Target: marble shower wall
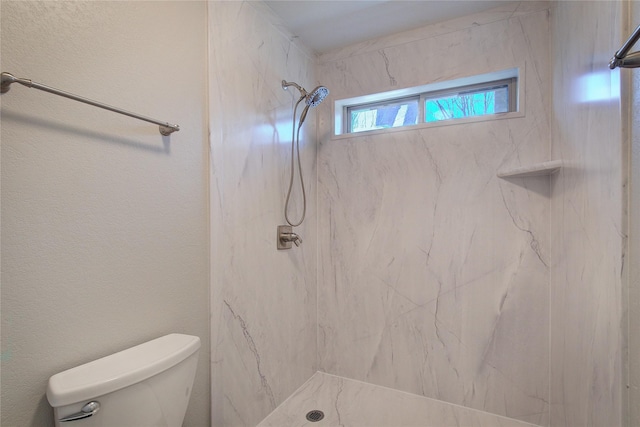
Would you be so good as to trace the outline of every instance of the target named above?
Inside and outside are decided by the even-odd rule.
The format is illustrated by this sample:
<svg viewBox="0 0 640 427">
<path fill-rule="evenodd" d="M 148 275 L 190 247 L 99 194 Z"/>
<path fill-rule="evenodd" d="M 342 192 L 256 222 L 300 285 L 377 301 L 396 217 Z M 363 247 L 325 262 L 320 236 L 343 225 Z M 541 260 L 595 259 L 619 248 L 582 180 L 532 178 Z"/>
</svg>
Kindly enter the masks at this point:
<svg viewBox="0 0 640 427">
<path fill-rule="evenodd" d="M 551 260 L 551 425 L 556 426 L 620 426 L 622 410 L 622 278 L 625 273 L 623 249 L 627 232 L 624 219 L 627 151 L 621 113 L 627 108 L 620 96 L 620 84 L 633 70 L 609 70 L 607 63 L 629 34 L 622 34 L 626 4 L 622 2 L 562 2 L 557 3 L 554 9 L 552 24 L 553 103 L 552 108 L 552 157 L 563 160 L 564 168 L 552 182 Z"/>
<path fill-rule="evenodd" d="M 254 426 L 303 383 L 316 371 L 316 189 L 315 122 L 313 112 L 308 116 L 302 137 L 303 164 L 307 188 L 308 209 L 306 222 L 296 230 L 304 241 L 301 247 L 286 251 L 276 250 L 276 226 L 284 223 L 283 210 L 289 178 L 292 106 L 299 95 L 295 90 L 285 91 L 281 88 L 281 80 L 293 80 L 306 87 L 315 87 L 313 57 L 298 46 L 272 22 L 268 12 L 259 4 L 247 2 L 209 2 L 210 47 L 211 153 L 211 215 L 212 407 L 213 426 Z M 293 217 L 300 215 L 300 192 L 294 192 Z"/>
<path fill-rule="evenodd" d="M 636 70 L 630 74 L 631 82 L 631 131 L 629 152 L 630 156 L 629 179 L 629 205 L 627 214 L 629 219 L 629 252 L 626 258 L 633 261 L 628 263 L 629 285 L 627 305 L 628 310 L 627 353 L 627 379 L 628 388 L 622 388 L 627 391 L 626 401 L 627 405 L 624 422 L 625 425 L 640 425 L 640 357 L 637 357 L 640 353 L 640 264 L 639 260 L 640 248 L 640 73 Z M 631 2 L 631 22 L 636 23 L 640 22 L 640 3 Z M 632 29 L 627 29 L 628 35 Z"/>
<path fill-rule="evenodd" d="M 507 3 L 492 11 L 372 41 L 321 56 L 319 74 L 331 93 L 330 102 L 320 106 L 318 173 L 319 270 L 318 275 L 318 349 L 320 369 L 326 372 L 422 395 L 542 425 L 549 424 L 549 230 L 550 184 L 549 177 L 497 179 L 498 170 L 549 160 L 549 4 L 544 2 Z M 524 117 L 339 138 L 332 138 L 331 104 L 334 100 L 506 69 L 521 66 L 525 75 Z"/>
</svg>

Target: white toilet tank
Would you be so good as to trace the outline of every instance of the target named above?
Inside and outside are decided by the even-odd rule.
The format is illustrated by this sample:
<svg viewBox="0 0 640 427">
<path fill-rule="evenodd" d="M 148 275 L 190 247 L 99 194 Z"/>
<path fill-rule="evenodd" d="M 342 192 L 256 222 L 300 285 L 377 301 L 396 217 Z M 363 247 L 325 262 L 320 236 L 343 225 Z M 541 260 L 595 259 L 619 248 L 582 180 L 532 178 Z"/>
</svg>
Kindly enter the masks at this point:
<svg viewBox="0 0 640 427">
<path fill-rule="evenodd" d="M 180 334 L 170 334 L 54 375 L 49 380 L 46 397 L 54 409 L 55 427 L 181 427 L 185 415 L 195 376 L 200 341 L 199 337 Z"/>
</svg>

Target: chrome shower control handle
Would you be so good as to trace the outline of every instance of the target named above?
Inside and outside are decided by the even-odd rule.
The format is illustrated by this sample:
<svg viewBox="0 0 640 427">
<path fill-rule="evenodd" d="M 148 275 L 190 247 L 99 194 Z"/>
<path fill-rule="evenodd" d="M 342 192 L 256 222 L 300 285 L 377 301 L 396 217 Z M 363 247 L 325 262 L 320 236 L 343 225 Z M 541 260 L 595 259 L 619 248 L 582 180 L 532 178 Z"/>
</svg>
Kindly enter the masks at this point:
<svg viewBox="0 0 640 427">
<path fill-rule="evenodd" d="M 87 403 L 81 408 L 81 412 L 75 413 L 59 419 L 60 422 L 66 422 L 78 420 L 90 417 L 94 415 L 99 411 L 100 407 L 100 403 L 96 401 L 92 401 Z"/>
<path fill-rule="evenodd" d="M 299 247 L 302 242 L 302 239 L 295 233 L 291 233 L 289 237 L 291 240 L 296 246 L 297 247 Z"/>
<path fill-rule="evenodd" d="M 292 231 L 292 226 L 288 225 L 282 225 L 278 226 L 277 235 L 277 247 L 279 250 L 284 249 L 290 249 L 293 243 L 298 247 L 302 243 L 302 239 L 299 235 Z"/>
</svg>

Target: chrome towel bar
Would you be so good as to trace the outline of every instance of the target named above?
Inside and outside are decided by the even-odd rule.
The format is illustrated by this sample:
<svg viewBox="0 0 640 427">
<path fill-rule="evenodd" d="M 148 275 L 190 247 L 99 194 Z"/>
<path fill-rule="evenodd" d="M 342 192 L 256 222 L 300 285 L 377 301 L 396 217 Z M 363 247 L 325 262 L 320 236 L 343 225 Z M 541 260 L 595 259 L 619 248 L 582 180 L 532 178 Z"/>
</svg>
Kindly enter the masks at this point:
<svg viewBox="0 0 640 427">
<path fill-rule="evenodd" d="M 162 135 L 169 135 L 175 131 L 180 131 L 179 125 L 172 124 L 137 114 L 79 96 L 32 81 L 28 79 L 14 77 L 12 74 L 2 71 L 1 76 L 0 93 L 4 93 L 8 92 L 12 83 L 18 83 L 27 87 L 37 89 L 74 100 L 114 112 L 141 120 L 159 125 L 159 130 Z"/>
<path fill-rule="evenodd" d="M 609 68 L 613 70 L 617 67 L 626 68 L 636 68 L 640 67 L 640 52 L 635 52 L 628 54 L 629 51 L 640 38 L 640 24 L 619 50 L 615 53 L 614 57 L 610 61 Z"/>
</svg>

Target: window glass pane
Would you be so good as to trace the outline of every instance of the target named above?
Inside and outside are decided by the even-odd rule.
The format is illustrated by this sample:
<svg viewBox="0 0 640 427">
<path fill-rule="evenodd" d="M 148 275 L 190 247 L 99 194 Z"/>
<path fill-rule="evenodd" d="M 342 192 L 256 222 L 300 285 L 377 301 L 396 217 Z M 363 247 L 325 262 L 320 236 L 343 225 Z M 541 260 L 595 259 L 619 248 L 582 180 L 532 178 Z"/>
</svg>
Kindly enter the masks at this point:
<svg viewBox="0 0 640 427">
<path fill-rule="evenodd" d="M 335 134 L 360 132 L 390 128 L 394 128 L 471 117 L 486 116 L 488 120 L 497 114 L 517 112 L 518 106 L 518 69 L 511 69 L 498 72 L 490 73 L 442 82 L 436 82 L 425 85 L 372 94 L 336 101 L 335 106 Z"/>
<path fill-rule="evenodd" d="M 404 126 L 417 124 L 419 103 L 419 99 L 415 98 L 414 99 L 404 100 L 371 106 L 355 107 L 349 108 L 350 128 L 349 132 L 358 132 L 371 130 Z"/>
<path fill-rule="evenodd" d="M 504 113 L 509 111 L 509 104 L 508 85 L 490 88 L 444 96 L 443 97 L 427 99 L 425 102 L 425 122 L 430 122 L 460 118 L 478 116 L 499 113 Z"/>
</svg>

